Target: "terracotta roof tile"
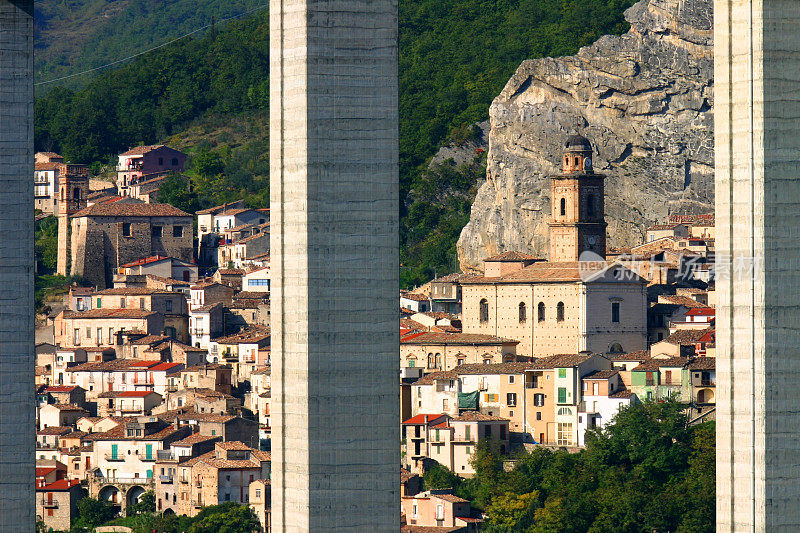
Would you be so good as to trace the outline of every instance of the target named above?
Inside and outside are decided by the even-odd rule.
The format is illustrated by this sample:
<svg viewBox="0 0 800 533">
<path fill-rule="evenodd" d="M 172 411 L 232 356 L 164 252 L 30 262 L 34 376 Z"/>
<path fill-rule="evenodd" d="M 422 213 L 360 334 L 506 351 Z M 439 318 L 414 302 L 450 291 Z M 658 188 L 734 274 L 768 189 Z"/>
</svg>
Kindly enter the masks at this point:
<svg viewBox="0 0 800 533">
<path fill-rule="evenodd" d="M 411 344 L 415 345 L 434 344 L 463 345 L 490 345 L 519 344 L 519 341 L 490 335 L 462 333 L 446 333 L 426 332 L 412 338 L 408 338 L 401 340 L 401 344 Z"/>
<path fill-rule="evenodd" d="M 688 329 L 678 330 L 663 340 L 662 342 L 666 342 L 675 345 L 693 345 L 708 332 L 710 328 L 704 329 Z"/>
<path fill-rule="evenodd" d="M 698 370 L 702 371 L 715 370 L 715 366 L 716 358 L 712 357 L 696 357 L 691 360 L 687 366 L 688 370 Z"/>
<path fill-rule="evenodd" d="M 509 419 L 497 416 L 490 415 L 486 414 L 476 411 L 466 411 L 461 413 L 458 417 L 453 418 L 452 421 L 456 422 L 459 421 L 465 421 L 469 422 L 474 421 L 508 421 Z"/>
<path fill-rule="evenodd" d="M 126 156 L 143 155 L 152 151 L 156 149 L 164 147 L 166 145 L 160 144 L 155 145 L 145 145 L 139 146 L 132 148 L 125 152 L 119 155 Z"/>
<path fill-rule="evenodd" d="M 102 308 L 100 309 L 93 309 L 85 311 L 64 311 L 63 317 L 67 319 L 106 319 L 110 318 L 117 319 L 143 319 L 151 316 L 157 314 L 156 312 L 137 309 L 118 309 Z"/>
<path fill-rule="evenodd" d="M 540 261 L 541 259 L 531 255 L 516 251 L 508 251 L 485 259 L 484 258 L 484 262 L 507 262 L 530 261 Z"/>
<path fill-rule="evenodd" d="M 77 212 L 72 217 L 96 216 L 109 217 L 190 217 L 193 216 L 169 204 L 149 203 L 124 203 L 116 202 L 114 203 L 96 203 Z"/>
</svg>

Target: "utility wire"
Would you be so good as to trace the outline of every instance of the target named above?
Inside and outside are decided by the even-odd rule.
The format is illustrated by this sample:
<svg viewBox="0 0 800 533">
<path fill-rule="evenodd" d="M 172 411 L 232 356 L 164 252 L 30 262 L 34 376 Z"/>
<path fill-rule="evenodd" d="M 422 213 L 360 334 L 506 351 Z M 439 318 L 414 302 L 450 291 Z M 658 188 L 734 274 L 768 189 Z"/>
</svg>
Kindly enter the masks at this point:
<svg viewBox="0 0 800 533">
<path fill-rule="evenodd" d="M 82 75 L 109 67 L 146 54 L 152 51 L 162 48 L 187 37 L 210 27 L 216 24 L 223 23 L 233 19 L 238 18 L 269 7 L 269 3 L 266 3 L 236 15 L 231 16 L 216 22 L 199 27 L 192 31 L 156 46 L 121 59 L 99 66 L 75 73 L 45 81 L 36 83 L 35 86 L 39 86 L 56 82 Z"/>
</svg>

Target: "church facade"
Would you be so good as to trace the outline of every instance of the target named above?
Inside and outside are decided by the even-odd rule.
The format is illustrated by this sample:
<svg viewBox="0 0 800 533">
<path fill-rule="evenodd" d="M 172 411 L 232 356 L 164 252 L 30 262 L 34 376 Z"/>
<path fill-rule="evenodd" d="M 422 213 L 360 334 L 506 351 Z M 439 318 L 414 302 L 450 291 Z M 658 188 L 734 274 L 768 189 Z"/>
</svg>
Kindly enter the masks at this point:
<svg viewBox="0 0 800 533">
<path fill-rule="evenodd" d="M 647 332 L 646 281 L 621 265 L 610 265 L 604 262 L 606 241 L 604 213 L 604 177 L 593 172 L 591 163 L 592 147 L 587 139 L 576 135 L 567 139 L 563 160 L 563 173 L 551 179 L 550 261 L 521 261 L 518 254 L 506 254 L 488 260 L 484 276 L 462 282 L 463 313 L 462 320 L 465 332 L 491 335 L 519 340 L 517 354 L 537 357 L 581 352 L 610 353 L 637 351 L 646 348 Z M 595 262 L 579 261 L 587 259 L 586 252 L 592 252 Z"/>
</svg>

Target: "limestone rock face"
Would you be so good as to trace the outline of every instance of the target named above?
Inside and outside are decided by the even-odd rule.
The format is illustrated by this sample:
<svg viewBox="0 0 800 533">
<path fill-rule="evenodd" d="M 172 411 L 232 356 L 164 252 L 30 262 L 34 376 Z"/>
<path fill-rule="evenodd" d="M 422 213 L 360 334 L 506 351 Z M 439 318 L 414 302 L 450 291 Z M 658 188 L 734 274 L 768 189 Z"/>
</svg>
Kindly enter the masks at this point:
<svg viewBox="0 0 800 533">
<path fill-rule="evenodd" d="M 595 148 L 594 169 L 606 175 L 606 215 L 610 247 L 623 247 L 642 243 L 646 225 L 664 221 L 669 214 L 713 211 L 714 197 L 713 154 L 713 0 L 642 0 L 624 13 L 632 28 L 626 35 L 604 37 L 570 57 L 524 61 L 491 106 L 487 175 L 472 206 L 471 220 L 462 232 L 458 244 L 460 264 L 465 271 L 482 269 L 481 259 L 510 249 L 547 257 L 550 175 L 559 171 L 564 139 L 577 131 L 591 140 Z"/>
</svg>

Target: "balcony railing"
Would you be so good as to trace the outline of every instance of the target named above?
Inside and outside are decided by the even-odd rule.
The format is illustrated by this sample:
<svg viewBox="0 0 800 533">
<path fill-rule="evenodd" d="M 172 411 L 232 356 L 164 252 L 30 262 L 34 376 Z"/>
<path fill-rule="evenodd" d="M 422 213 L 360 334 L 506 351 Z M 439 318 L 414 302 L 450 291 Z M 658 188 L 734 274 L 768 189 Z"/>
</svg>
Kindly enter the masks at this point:
<svg viewBox="0 0 800 533">
<path fill-rule="evenodd" d="M 704 386 L 713 387 L 715 386 L 715 381 L 713 380 L 700 380 L 699 383 L 700 386 Z"/>
<path fill-rule="evenodd" d="M 654 379 L 646 379 L 646 386 L 654 386 L 656 383 Z"/>
<path fill-rule="evenodd" d="M 157 460 L 162 461 L 168 461 L 175 460 L 175 458 L 171 450 L 157 450 L 156 452 Z"/>
<path fill-rule="evenodd" d="M 60 506 L 59 505 L 58 501 L 42 500 L 42 506 L 47 509 L 56 509 Z"/>
<path fill-rule="evenodd" d="M 204 506 L 204 503 L 200 500 L 192 500 L 192 506 L 196 508 L 200 508 Z"/>
<path fill-rule="evenodd" d="M 173 482 L 173 476 L 171 475 L 161 475 L 160 474 L 159 479 L 162 484 L 172 484 Z"/>
<path fill-rule="evenodd" d="M 133 484 L 148 484 L 153 482 L 153 477 L 107 477 L 102 479 L 108 483 Z"/>
<path fill-rule="evenodd" d="M 106 461 L 117 462 L 123 462 L 125 461 L 125 457 L 117 454 L 107 454 L 105 455 L 105 459 Z"/>
</svg>

